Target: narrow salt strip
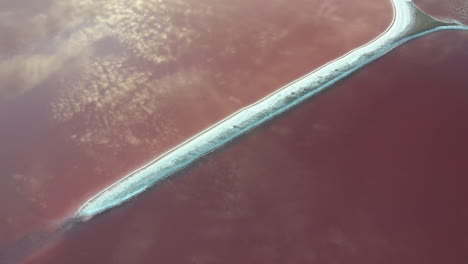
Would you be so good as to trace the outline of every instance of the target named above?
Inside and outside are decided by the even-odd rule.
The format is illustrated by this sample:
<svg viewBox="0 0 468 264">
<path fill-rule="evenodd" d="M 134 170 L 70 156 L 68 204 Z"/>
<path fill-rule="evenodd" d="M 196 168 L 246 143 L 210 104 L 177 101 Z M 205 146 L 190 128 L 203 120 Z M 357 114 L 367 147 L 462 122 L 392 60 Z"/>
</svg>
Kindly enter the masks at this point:
<svg viewBox="0 0 468 264">
<path fill-rule="evenodd" d="M 358 48 L 335 60 L 288 84 L 257 102 L 242 109 L 198 134 L 153 160 L 144 166 L 132 172 L 99 193 L 87 201 L 77 210 L 72 218 L 80 222 L 86 221 L 94 216 L 120 205 L 131 199 L 154 185 L 197 161 L 207 154 L 225 145 L 231 141 L 272 119 L 303 102 L 320 94 L 339 81 L 407 41 L 432 32 L 448 29 L 455 29 L 468 30 L 468 27 L 457 21 L 443 22 L 436 19 L 418 9 L 411 0 L 392 0 L 394 13 L 394 18 L 390 27 L 381 35 L 367 44 Z"/>
</svg>

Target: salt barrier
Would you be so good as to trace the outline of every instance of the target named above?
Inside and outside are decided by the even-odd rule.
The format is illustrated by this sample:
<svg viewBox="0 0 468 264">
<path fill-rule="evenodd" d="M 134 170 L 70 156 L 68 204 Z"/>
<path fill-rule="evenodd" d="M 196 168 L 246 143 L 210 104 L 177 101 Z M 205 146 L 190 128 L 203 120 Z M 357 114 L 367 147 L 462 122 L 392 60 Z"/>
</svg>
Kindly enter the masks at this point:
<svg viewBox="0 0 468 264">
<path fill-rule="evenodd" d="M 441 21 L 423 12 L 411 0 L 392 0 L 394 14 L 392 23 L 382 34 L 367 44 L 353 50 L 341 57 L 330 62 L 302 77 L 284 86 L 275 92 L 233 114 L 194 136 L 143 166 L 125 176 L 121 179 L 103 190 L 88 200 L 76 211 L 72 217 L 74 223 L 84 222 L 95 216 L 120 205 L 135 197 L 151 187 L 196 162 L 209 153 L 215 151 L 235 139 L 282 114 L 305 101 L 315 97 L 331 88 L 334 84 L 382 56 L 402 44 L 412 39 L 440 30 L 468 30 L 468 26 L 454 20 L 450 21 Z"/>
</svg>

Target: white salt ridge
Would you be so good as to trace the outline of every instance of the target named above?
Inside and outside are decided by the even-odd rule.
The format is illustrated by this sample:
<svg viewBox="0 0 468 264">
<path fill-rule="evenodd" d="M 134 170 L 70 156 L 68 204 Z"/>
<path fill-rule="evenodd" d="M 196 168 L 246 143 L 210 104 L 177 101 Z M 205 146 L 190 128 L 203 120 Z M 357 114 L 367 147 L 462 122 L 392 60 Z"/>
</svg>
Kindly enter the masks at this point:
<svg viewBox="0 0 468 264">
<path fill-rule="evenodd" d="M 318 95 L 342 79 L 380 57 L 408 40 L 436 31 L 450 29 L 468 30 L 468 26 L 456 21 L 444 22 L 435 19 L 420 10 L 410 0 L 392 0 L 394 11 L 394 18 L 390 27 L 382 34 L 372 41 L 288 84 L 257 102 L 244 108 L 184 142 L 140 168 L 132 172 L 91 198 L 78 209 L 72 218 L 84 222 L 97 215 L 122 204 L 148 189 L 152 186 L 195 162 L 207 154 L 221 147 L 240 136 L 290 109 L 306 100 Z"/>
</svg>

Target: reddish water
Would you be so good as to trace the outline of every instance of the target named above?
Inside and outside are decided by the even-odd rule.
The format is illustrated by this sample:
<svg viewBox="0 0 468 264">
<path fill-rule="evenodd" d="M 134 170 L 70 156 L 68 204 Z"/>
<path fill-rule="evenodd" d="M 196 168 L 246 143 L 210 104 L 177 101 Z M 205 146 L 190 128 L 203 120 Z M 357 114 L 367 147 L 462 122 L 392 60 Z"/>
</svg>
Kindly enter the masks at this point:
<svg viewBox="0 0 468 264">
<path fill-rule="evenodd" d="M 412 42 L 362 71 L 319 99 L 304 106 L 210 159 L 183 177 L 174 180 L 129 205 L 94 220 L 66 238 L 41 259 L 30 263 L 284 263 L 462 263 L 467 258 L 468 212 L 466 208 L 468 181 L 465 176 L 468 172 L 467 140 L 468 93 L 464 71 L 468 59 L 466 34 L 448 32 L 435 34 Z"/>
<path fill-rule="evenodd" d="M 468 113 L 465 68 L 468 59 L 466 34 L 446 32 L 416 40 L 360 72 L 320 99 L 308 104 L 237 143 L 187 173 L 128 205 L 97 218 L 68 236 L 29 263 L 263 263 L 460 263 L 468 257 L 466 194 L 468 165 L 466 151 L 468 126 L 465 121 Z M 156 67 L 137 61 L 132 63 L 161 74 L 161 86 L 176 87 L 155 103 L 154 117 L 146 117 L 128 126 L 116 125 L 112 113 L 117 107 L 100 111 L 92 105 L 65 122 L 59 122 L 51 117 L 51 102 L 62 89 L 54 78 L 45 81 L 39 88 L 0 105 L 2 146 L 0 164 L 2 170 L 0 199 L 7 202 L 0 204 L 0 243 L 7 244 L 70 213 L 87 197 L 133 168 L 215 121 L 329 60 L 365 42 L 383 30 L 390 19 L 390 6 L 384 1 L 370 5 L 355 6 L 349 1 L 319 8 L 337 14 L 325 23 L 325 17 L 309 16 L 318 7 L 298 0 L 296 4 L 278 2 L 261 18 L 257 12 L 246 13 L 244 27 L 234 34 L 234 40 L 218 38 L 205 48 L 213 34 L 191 47 L 195 52 L 175 63 Z M 268 31 L 264 26 L 273 24 L 273 33 L 284 27 L 289 33 L 274 44 L 256 47 L 250 36 Z M 126 108 L 127 98 L 117 101 L 117 106 L 124 109 L 124 118 L 138 118 L 141 109 Z M 219 48 L 244 43 L 234 55 L 219 56 Z M 224 38 L 225 25 L 221 24 L 212 29 Z M 119 51 L 112 41 L 98 44 Z M 236 15 L 247 11 L 240 1 Z M 259 24 L 244 32 L 253 21 Z M 224 21 L 240 20 L 233 16 Z"/>
</svg>

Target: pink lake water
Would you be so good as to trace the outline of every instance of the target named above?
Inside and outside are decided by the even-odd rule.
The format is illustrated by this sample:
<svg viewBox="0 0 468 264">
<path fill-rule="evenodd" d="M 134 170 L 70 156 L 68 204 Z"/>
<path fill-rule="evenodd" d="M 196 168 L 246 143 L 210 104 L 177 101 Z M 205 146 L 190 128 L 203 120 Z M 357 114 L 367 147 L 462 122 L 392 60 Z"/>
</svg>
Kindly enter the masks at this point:
<svg viewBox="0 0 468 264">
<path fill-rule="evenodd" d="M 27 263 L 264 263 L 460 263 L 468 257 L 466 194 L 468 164 L 466 151 L 467 81 L 464 72 L 468 58 L 466 33 L 443 32 L 412 41 L 341 83 L 330 92 L 242 139 L 193 168 L 129 204 L 97 218 L 50 245 Z M 88 197 L 143 163 L 225 116 L 330 60 L 368 41 L 383 31 L 391 19 L 391 7 L 388 1 L 373 1 L 359 6 L 352 2 L 332 1 L 322 4 L 317 1 L 272 2 L 261 17 L 256 11 L 265 7 L 263 0 L 254 3 L 242 1 L 230 6 L 208 1 L 199 4 L 181 1 L 181 7 L 175 6 L 171 24 L 196 24 L 193 43 L 174 35 L 161 43 L 174 46 L 178 57 L 150 57 L 152 51 L 132 43 L 107 37 L 91 43 L 99 56 L 82 64 L 71 63 L 30 91 L 0 103 L 1 138 L 0 163 L 2 170 L 0 200 L 0 244 L 11 245 L 21 237 L 52 226 L 71 213 Z M 213 10 L 194 17 L 177 11 L 184 8 L 201 12 L 206 4 Z M 126 29 L 139 37 L 145 29 Z M 126 56 L 128 47 L 137 47 L 133 55 Z"/>
</svg>

